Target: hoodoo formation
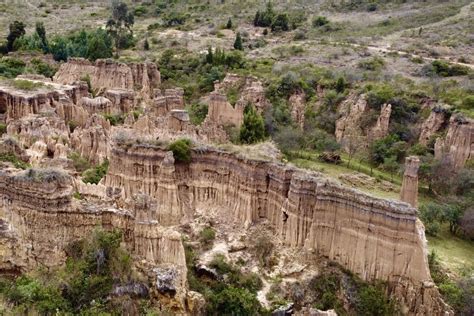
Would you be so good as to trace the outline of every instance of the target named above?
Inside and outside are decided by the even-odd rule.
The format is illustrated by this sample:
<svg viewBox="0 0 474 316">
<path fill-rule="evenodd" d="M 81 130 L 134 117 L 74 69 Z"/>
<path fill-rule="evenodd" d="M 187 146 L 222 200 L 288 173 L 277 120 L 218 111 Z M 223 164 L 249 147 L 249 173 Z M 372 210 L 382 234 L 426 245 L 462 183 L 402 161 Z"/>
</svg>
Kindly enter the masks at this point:
<svg viewBox="0 0 474 316">
<path fill-rule="evenodd" d="M 326 2 L 298 4 L 274 0 L 261 7 L 250 0 L 242 12 L 222 15 L 235 9 L 230 0 L 184 7 L 180 0 L 168 3 L 144 1 L 112 1 L 105 10 L 103 2 L 54 5 L 47 1 L 38 8 L 60 21 L 69 7 L 76 7 L 79 31 L 48 35 L 43 22 L 28 23 L 9 21 L 5 44 L 0 42 L 0 274 L 0 315 L 310 315 L 440 315 L 470 315 L 474 307 L 471 252 L 474 221 L 474 122 L 472 116 L 472 65 L 468 59 L 455 58 L 444 51 L 414 54 L 420 39 L 441 24 L 455 23 L 455 30 L 467 27 L 460 21 L 471 16 L 474 6 L 435 4 L 438 11 L 425 13 L 430 4 L 413 5 L 412 1 L 388 5 L 381 1 Z M 375 41 L 374 30 L 358 24 L 344 24 L 347 11 L 370 24 L 376 15 L 377 45 L 362 46 Z M 407 21 L 406 9 L 434 16 L 428 25 Z M 98 25 L 99 9 L 111 13 L 105 26 L 90 31 L 88 25 Z M 348 29 L 363 39 L 345 39 Z M 388 16 L 397 16 L 397 33 Z M 444 11 L 448 19 L 435 20 Z"/>
</svg>

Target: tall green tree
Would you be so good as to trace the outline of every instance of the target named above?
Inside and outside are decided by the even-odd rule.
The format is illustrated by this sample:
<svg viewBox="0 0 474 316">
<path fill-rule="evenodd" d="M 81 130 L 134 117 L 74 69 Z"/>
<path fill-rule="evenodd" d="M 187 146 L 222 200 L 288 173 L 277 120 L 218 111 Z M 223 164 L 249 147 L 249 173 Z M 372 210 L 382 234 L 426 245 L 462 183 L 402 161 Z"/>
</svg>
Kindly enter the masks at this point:
<svg viewBox="0 0 474 316">
<path fill-rule="evenodd" d="M 227 24 L 226 25 L 226 29 L 232 29 L 233 26 L 231 18 L 229 18 Z"/>
<path fill-rule="evenodd" d="M 41 22 L 37 22 L 35 26 L 35 31 L 39 38 L 40 38 L 41 42 L 42 49 L 44 53 L 48 53 L 49 51 L 49 47 L 46 34 L 46 30 L 43 23 Z"/>
<path fill-rule="evenodd" d="M 265 130 L 264 121 L 261 115 L 257 113 L 253 105 L 248 105 L 244 112 L 244 121 L 240 129 L 240 142 L 247 144 L 252 144 L 261 141 L 265 138 Z"/>
<path fill-rule="evenodd" d="M 240 32 L 238 32 L 236 36 L 236 38 L 234 44 L 234 48 L 238 50 L 243 50 L 243 47 L 242 40 Z"/>
<path fill-rule="evenodd" d="M 9 33 L 7 37 L 7 51 L 9 52 L 13 50 L 14 48 L 14 44 L 15 40 L 25 35 L 25 24 L 19 21 L 15 21 L 9 25 Z"/>
<path fill-rule="evenodd" d="M 113 1 L 112 6 L 112 12 L 111 16 L 107 22 L 106 27 L 108 33 L 113 37 L 115 44 L 117 50 L 130 47 L 133 42 L 133 32 L 132 28 L 134 24 L 134 16 L 133 12 L 129 11 L 127 4 L 120 1 Z"/>
</svg>

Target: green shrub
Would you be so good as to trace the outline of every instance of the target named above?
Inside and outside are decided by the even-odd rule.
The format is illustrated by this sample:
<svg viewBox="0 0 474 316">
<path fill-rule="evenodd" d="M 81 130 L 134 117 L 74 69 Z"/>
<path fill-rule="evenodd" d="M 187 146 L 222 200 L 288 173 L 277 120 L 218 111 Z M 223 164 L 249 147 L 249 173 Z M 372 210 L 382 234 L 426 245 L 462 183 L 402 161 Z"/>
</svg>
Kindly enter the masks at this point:
<svg viewBox="0 0 474 316">
<path fill-rule="evenodd" d="M 385 61 L 380 57 L 373 57 L 368 59 L 362 60 L 358 63 L 358 66 L 359 68 L 371 71 L 377 71 L 381 69 L 385 66 Z"/>
<path fill-rule="evenodd" d="M 393 88 L 388 84 L 380 84 L 376 85 L 370 85 L 365 88 L 368 90 L 367 97 L 367 102 L 370 107 L 377 110 L 380 110 L 383 104 L 388 103 L 391 99 L 395 97 L 395 92 Z"/>
<path fill-rule="evenodd" d="M 17 89 L 28 91 L 35 90 L 45 86 L 43 83 L 39 82 L 30 81 L 30 80 L 17 79 L 12 81 L 12 85 Z"/>
<path fill-rule="evenodd" d="M 195 125 L 200 125 L 205 119 L 208 113 L 208 105 L 199 103 L 196 103 L 189 106 L 188 111 L 190 118 L 191 123 Z"/>
<path fill-rule="evenodd" d="M 461 65 L 453 64 L 452 65 L 445 61 L 439 60 L 437 60 L 432 62 L 432 66 L 434 70 L 435 73 L 443 77 L 458 76 L 468 75 L 469 73 L 469 68 L 466 67 Z"/>
<path fill-rule="evenodd" d="M 30 165 L 11 153 L 2 153 L 4 154 L 0 154 L 0 161 L 7 162 L 9 162 L 13 164 L 15 168 L 24 169 L 26 169 L 30 167 Z"/>
<path fill-rule="evenodd" d="M 0 60 L 0 76 L 6 77 L 9 78 L 14 78 L 24 72 L 26 65 L 22 60 L 10 57 L 2 57 Z"/>
<path fill-rule="evenodd" d="M 320 27 L 329 24 L 330 22 L 326 17 L 322 16 L 318 16 L 314 18 L 312 24 L 315 27 Z"/>
<path fill-rule="evenodd" d="M 108 160 L 105 160 L 104 162 L 94 167 L 90 168 L 86 170 L 82 173 L 82 181 L 85 183 L 98 184 L 100 181 L 106 174 L 108 170 L 109 164 Z"/>
<path fill-rule="evenodd" d="M 395 306 L 393 302 L 385 295 L 385 291 L 382 285 L 376 285 L 364 284 L 359 289 L 358 294 L 358 298 L 356 308 L 358 315 L 365 315 L 369 316 L 374 315 L 386 316 L 390 316 L 395 314 Z"/>
<path fill-rule="evenodd" d="M 33 68 L 37 74 L 40 74 L 48 78 L 52 78 L 58 69 L 58 67 L 50 65 L 51 64 L 46 63 L 39 59 L 35 59 L 37 58 L 31 60 L 31 64 L 33 65 Z"/>
<path fill-rule="evenodd" d="M 211 245 L 214 240 L 216 236 L 215 230 L 211 227 L 205 227 L 199 234 L 199 238 L 202 244 L 207 245 Z"/>
<path fill-rule="evenodd" d="M 191 156 L 191 148 L 192 142 L 188 139 L 180 139 L 168 145 L 168 150 L 172 151 L 176 162 L 187 163 L 191 162 L 192 157 Z"/>
<path fill-rule="evenodd" d="M 103 114 L 104 118 L 109 121 L 112 126 L 122 125 L 124 123 L 125 119 L 124 115 L 120 114 Z"/>
<path fill-rule="evenodd" d="M 0 136 L 1 136 L 7 132 L 7 125 L 3 123 L 0 123 Z"/>
<path fill-rule="evenodd" d="M 68 158 L 72 160 L 74 169 L 77 171 L 75 172 L 79 172 L 81 173 L 90 168 L 90 164 L 88 160 L 76 152 L 72 152 L 72 153 L 68 155 Z"/>
<path fill-rule="evenodd" d="M 245 144 L 252 144 L 264 140 L 265 136 L 265 128 L 263 119 L 261 115 L 257 113 L 253 106 L 247 106 L 244 114 L 244 121 L 240 129 L 240 141 Z"/>
<path fill-rule="evenodd" d="M 271 25 L 271 31 L 274 32 L 279 32 L 288 31 L 289 29 L 289 19 L 287 14 L 278 14 L 275 18 Z"/>
<path fill-rule="evenodd" d="M 256 296 L 246 289 L 229 286 L 224 289 L 223 291 L 211 294 L 207 301 L 206 311 L 208 315 L 236 315 L 244 316 L 259 315 L 261 308 L 260 304 Z"/>
</svg>

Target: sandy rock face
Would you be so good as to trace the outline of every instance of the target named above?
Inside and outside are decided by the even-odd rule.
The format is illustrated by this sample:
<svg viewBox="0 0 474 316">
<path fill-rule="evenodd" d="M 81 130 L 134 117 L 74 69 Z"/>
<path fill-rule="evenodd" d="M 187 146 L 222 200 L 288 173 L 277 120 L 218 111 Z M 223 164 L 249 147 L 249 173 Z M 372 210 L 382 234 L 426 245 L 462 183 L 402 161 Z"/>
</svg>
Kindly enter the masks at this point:
<svg viewBox="0 0 474 316">
<path fill-rule="evenodd" d="M 451 161 L 455 170 L 459 170 L 463 168 L 467 161 L 474 158 L 474 122 L 472 119 L 468 119 L 458 116 L 453 116 L 450 120 L 446 137 L 444 139 L 438 138 L 435 144 L 435 156 L 437 159 L 441 159 L 443 155 L 447 155 Z"/>
<path fill-rule="evenodd" d="M 100 163 L 107 158 L 108 147 L 110 135 L 110 124 L 104 117 L 94 113 L 88 120 L 86 124 L 83 128 L 76 128 L 71 136 L 71 147 L 82 156 L 94 163 Z"/>
<path fill-rule="evenodd" d="M 342 146 L 346 151 L 350 151 L 348 143 L 352 143 L 355 138 L 363 146 L 367 146 L 370 142 L 384 137 L 388 135 L 390 119 L 392 108 L 391 104 L 385 104 L 382 106 L 376 122 L 373 126 L 366 126 L 363 120 L 370 112 L 370 110 L 366 100 L 366 96 L 352 93 L 348 96 L 346 100 L 341 103 L 338 110 L 340 117 L 336 122 L 335 136 L 337 141 L 342 144 Z"/>
<path fill-rule="evenodd" d="M 442 109 L 438 108 L 434 108 L 431 112 L 429 116 L 423 123 L 421 127 L 421 131 L 419 141 L 421 144 L 426 146 L 434 134 L 441 130 L 446 121 L 447 117 L 446 111 Z"/>
<path fill-rule="evenodd" d="M 291 95 L 289 99 L 289 102 L 291 106 L 291 116 L 294 122 L 296 122 L 300 128 L 304 128 L 305 116 L 305 101 L 306 97 L 304 93 L 296 93 L 292 95 Z"/>
<path fill-rule="evenodd" d="M 417 218 L 415 209 L 404 203 L 377 199 L 334 183 L 318 175 L 271 163 L 240 158 L 231 154 L 210 149 L 200 148 L 193 152 L 192 161 L 189 165 L 172 164 L 164 158 L 170 155 L 159 148 L 143 144 L 136 144 L 128 147 L 114 146 L 112 151 L 109 172 L 105 180 L 106 186 L 123 188 L 124 197 L 128 198 L 142 192 L 157 200 L 155 221 L 165 224 L 172 224 L 200 209 L 204 209 L 211 205 L 222 212 L 222 217 L 241 225 L 250 225 L 262 218 L 268 219 L 276 228 L 283 243 L 289 246 L 311 249 L 340 263 L 366 280 L 380 279 L 396 283 L 400 276 L 405 277 L 416 291 L 422 291 L 424 281 L 430 281 L 423 227 Z M 428 308 L 438 311 L 444 310 L 441 301 Z"/>
<path fill-rule="evenodd" d="M 81 58 L 70 58 L 67 63 L 62 64 L 60 68 L 53 78 L 54 82 L 65 84 L 71 84 L 74 82 L 82 80 L 89 75 L 91 84 L 94 89 L 106 88 L 107 89 L 116 89 L 114 88 L 133 90 L 138 89 L 142 89 L 149 94 L 153 88 L 159 85 L 161 81 L 159 72 L 155 64 L 150 63 L 138 64 L 132 64 L 128 65 L 107 59 L 107 60 L 100 59 L 93 63 Z"/>
<path fill-rule="evenodd" d="M 416 208 L 418 207 L 418 172 L 420 165 L 420 159 L 415 156 L 410 156 L 406 158 L 405 165 L 405 170 L 401 190 L 400 195 L 400 199 L 405 202 L 409 203 L 411 205 Z"/>
<path fill-rule="evenodd" d="M 209 105 L 208 114 L 206 120 L 222 126 L 229 125 L 233 125 L 239 127 L 243 122 L 243 116 L 244 106 L 238 105 L 236 104 L 235 108 L 228 102 L 226 96 L 217 92 L 212 92 L 209 98 Z"/>
</svg>

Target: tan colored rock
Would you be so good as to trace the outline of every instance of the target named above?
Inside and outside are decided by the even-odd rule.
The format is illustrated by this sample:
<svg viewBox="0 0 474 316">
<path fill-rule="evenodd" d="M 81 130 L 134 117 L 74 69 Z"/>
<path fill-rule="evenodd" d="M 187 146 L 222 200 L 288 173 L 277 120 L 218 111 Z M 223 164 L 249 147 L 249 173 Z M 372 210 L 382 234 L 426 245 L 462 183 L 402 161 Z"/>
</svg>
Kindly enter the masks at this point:
<svg viewBox="0 0 474 316">
<path fill-rule="evenodd" d="M 303 92 L 298 92 L 300 93 L 295 93 L 289 97 L 289 102 L 291 110 L 291 115 L 293 122 L 295 122 L 301 128 L 305 127 L 304 126 L 305 118 L 305 106 L 306 106 L 305 102 L 306 96 Z"/>
<path fill-rule="evenodd" d="M 79 105 L 86 109 L 88 113 L 92 114 L 95 113 L 105 113 L 110 114 L 114 112 L 113 109 L 113 105 L 111 101 L 104 97 L 100 96 L 94 98 L 84 97 L 79 100 Z"/>
<path fill-rule="evenodd" d="M 154 145 L 130 143 L 114 146 L 111 153 L 109 172 L 105 179 L 105 186 L 123 189 L 124 198 L 129 198 L 139 193 L 144 193 L 157 201 L 156 221 L 177 222 L 200 209 L 218 209 L 222 219 L 245 227 L 256 223 L 263 218 L 273 224 L 282 243 L 290 247 L 300 247 L 313 250 L 351 270 L 365 280 L 377 279 L 397 283 L 400 278 L 406 278 L 415 293 L 423 294 L 423 283 L 431 280 L 427 262 L 427 250 L 423 226 L 417 217 L 416 210 L 405 203 L 374 198 L 355 190 L 349 189 L 324 178 L 320 175 L 269 162 L 254 160 L 209 148 L 198 148 L 193 151 L 191 164 L 183 166 L 169 159 L 169 153 Z M 418 298 L 404 296 L 410 306 L 410 312 L 416 313 L 429 310 L 434 314 L 441 313 L 444 309 L 438 294 L 432 292 L 430 296 L 432 301 L 429 306 L 413 302 Z"/>
<path fill-rule="evenodd" d="M 67 63 L 62 64 L 60 68 L 53 78 L 55 83 L 70 84 L 74 82 L 82 80 L 87 76 L 89 76 L 93 90 L 102 88 L 111 89 L 122 89 L 133 90 L 138 89 L 149 94 L 153 88 L 160 85 L 160 74 L 155 65 L 151 63 L 137 64 L 131 64 L 129 65 L 108 59 L 106 60 L 100 59 L 93 63 L 81 58 L 70 58 Z"/>
<path fill-rule="evenodd" d="M 174 89 L 166 89 L 163 94 L 159 89 L 155 89 L 154 94 L 153 104 L 151 108 L 151 112 L 157 116 L 164 116 L 168 114 L 172 110 L 183 110 L 185 106 L 184 103 L 184 90 L 180 88 Z"/>
<path fill-rule="evenodd" d="M 370 129 L 369 133 L 370 135 L 370 139 L 375 140 L 383 138 L 387 136 L 389 131 L 389 126 L 392 108 L 393 107 L 389 104 L 384 104 L 381 109 L 381 111 L 376 123 L 375 126 Z"/>
<path fill-rule="evenodd" d="M 420 144 L 427 146 L 432 136 L 436 134 L 442 128 L 446 121 L 447 115 L 445 110 L 436 106 L 432 110 L 429 116 L 423 123 L 421 127 L 421 131 L 419 139 Z"/>
<path fill-rule="evenodd" d="M 336 128 L 335 132 L 336 140 L 340 143 L 342 142 L 348 130 L 352 131 L 357 130 L 358 134 L 362 134 L 360 123 L 360 119 L 364 114 L 367 108 L 367 103 L 364 95 L 350 94 L 347 99 L 343 101 L 339 107 L 338 112 L 342 115 L 336 122 Z"/>
<path fill-rule="evenodd" d="M 444 139 L 438 138 L 435 144 L 435 157 L 440 160 L 444 155 L 447 155 L 452 162 L 454 170 L 457 171 L 461 170 L 469 160 L 474 159 L 474 121 L 471 119 L 467 119 L 457 115 L 450 118 L 447 135 Z"/>
<path fill-rule="evenodd" d="M 418 172 L 420 164 L 419 158 L 415 156 L 408 156 L 405 161 L 405 170 L 401 189 L 400 194 L 400 199 L 405 202 L 411 205 L 412 207 L 417 208 L 418 206 Z"/>
<path fill-rule="evenodd" d="M 185 110 L 173 110 L 170 112 L 169 119 L 169 129 L 172 131 L 185 131 L 189 128 L 190 122 L 189 113 Z"/>
<path fill-rule="evenodd" d="M 50 112 L 55 108 L 54 101 L 59 101 L 60 98 L 65 98 L 74 101 L 83 96 L 87 91 L 87 87 L 84 92 L 84 86 L 79 85 L 75 86 L 62 85 L 53 83 L 47 83 L 43 86 L 36 89 L 27 91 L 19 90 L 7 85 L 0 85 L 0 113 L 6 113 L 6 119 L 7 121 L 21 118 L 33 114 L 37 114 Z M 31 80 L 37 82 L 40 80 Z"/>
<path fill-rule="evenodd" d="M 94 163 L 100 163 L 108 157 L 108 147 L 110 135 L 110 123 L 102 116 L 94 113 L 88 120 L 86 124 L 83 128 L 76 128 L 71 135 L 71 148 L 82 156 Z"/>
<path fill-rule="evenodd" d="M 205 119 L 222 126 L 231 125 L 238 127 L 243 123 L 243 115 L 244 107 L 240 106 L 233 107 L 227 100 L 226 96 L 216 92 L 210 94 L 209 100 L 208 115 Z"/>
<path fill-rule="evenodd" d="M 121 89 L 108 89 L 104 94 L 105 97 L 112 102 L 114 111 L 112 111 L 116 114 L 121 113 L 127 113 L 131 111 L 135 106 L 136 101 L 135 96 L 133 90 Z"/>
</svg>

